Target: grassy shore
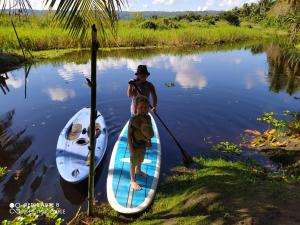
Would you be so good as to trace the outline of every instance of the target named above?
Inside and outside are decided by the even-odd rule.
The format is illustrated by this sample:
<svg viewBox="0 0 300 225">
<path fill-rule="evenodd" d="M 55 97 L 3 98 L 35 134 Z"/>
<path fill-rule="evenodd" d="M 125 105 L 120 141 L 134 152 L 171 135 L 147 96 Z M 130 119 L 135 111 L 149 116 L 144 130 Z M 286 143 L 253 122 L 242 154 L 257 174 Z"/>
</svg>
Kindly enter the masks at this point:
<svg viewBox="0 0 300 225">
<path fill-rule="evenodd" d="M 107 204 L 103 204 L 97 207 L 97 212 L 95 218 L 86 218 L 84 212 L 74 221 L 78 224 L 83 221 L 92 224 L 133 224 L 137 225 L 154 224 L 262 224 L 299 224 L 300 218 L 298 211 L 298 207 L 300 204 L 299 184 L 292 184 L 285 181 L 279 176 L 273 173 L 268 173 L 258 166 L 250 162 L 231 162 L 220 159 L 210 159 L 196 158 L 195 160 L 199 165 L 200 169 L 188 170 L 182 167 L 175 168 L 173 171 L 176 175 L 170 177 L 162 184 L 158 188 L 159 191 L 156 196 L 153 204 L 147 212 L 135 218 L 125 217 L 112 210 Z"/>
<path fill-rule="evenodd" d="M 118 30 L 118 34 L 116 38 L 107 31 L 107 43 L 100 43 L 102 47 L 134 47 L 157 46 L 198 46 L 219 44 L 226 43 L 237 43 L 243 41 L 259 39 L 267 37 L 271 34 L 275 34 L 277 31 L 271 28 L 267 29 L 259 26 L 253 26 L 250 29 L 248 23 L 243 24 L 239 27 L 230 25 L 223 21 L 216 23 L 216 25 L 207 25 L 206 23 L 194 22 L 196 23 L 181 22 L 179 29 L 142 29 L 139 24 L 129 20 L 130 21 L 120 21 Z M 55 49 L 82 48 L 88 47 L 90 42 L 89 38 L 84 41 L 70 37 L 66 31 L 58 27 L 52 27 L 43 23 L 39 24 L 26 22 L 15 25 L 24 47 L 32 51 Z M 0 45 L 2 49 L 13 51 L 20 48 L 18 42 L 12 27 L 8 24 L 0 25 Z"/>
</svg>

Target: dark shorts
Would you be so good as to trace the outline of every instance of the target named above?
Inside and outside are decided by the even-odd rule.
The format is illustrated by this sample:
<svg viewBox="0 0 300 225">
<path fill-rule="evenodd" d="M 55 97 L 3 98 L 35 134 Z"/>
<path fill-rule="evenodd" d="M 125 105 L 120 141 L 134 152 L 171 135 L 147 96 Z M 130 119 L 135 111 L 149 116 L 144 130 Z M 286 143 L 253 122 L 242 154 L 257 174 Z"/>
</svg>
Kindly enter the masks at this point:
<svg viewBox="0 0 300 225">
<path fill-rule="evenodd" d="M 135 149 L 134 153 L 131 153 L 130 156 L 130 163 L 134 165 L 135 166 L 142 163 L 144 159 L 146 151 L 146 149 L 144 148 L 135 148 Z"/>
</svg>

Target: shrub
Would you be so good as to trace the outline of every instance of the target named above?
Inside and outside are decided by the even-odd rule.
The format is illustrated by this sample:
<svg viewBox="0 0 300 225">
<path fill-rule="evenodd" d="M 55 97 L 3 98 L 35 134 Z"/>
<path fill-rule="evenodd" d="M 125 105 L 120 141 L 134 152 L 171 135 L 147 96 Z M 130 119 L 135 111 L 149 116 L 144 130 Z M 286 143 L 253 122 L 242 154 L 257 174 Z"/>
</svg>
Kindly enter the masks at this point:
<svg viewBox="0 0 300 225">
<path fill-rule="evenodd" d="M 158 26 L 155 22 L 151 21 L 145 21 L 145 22 L 141 24 L 141 28 L 144 29 L 151 29 L 155 30 L 159 27 Z"/>
<path fill-rule="evenodd" d="M 240 21 L 238 16 L 234 14 L 230 13 L 226 13 L 224 14 L 224 18 L 228 23 L 229 21 L 229 24 L 233 25 L 238 26 L 240 25 Z"/>
</svg>

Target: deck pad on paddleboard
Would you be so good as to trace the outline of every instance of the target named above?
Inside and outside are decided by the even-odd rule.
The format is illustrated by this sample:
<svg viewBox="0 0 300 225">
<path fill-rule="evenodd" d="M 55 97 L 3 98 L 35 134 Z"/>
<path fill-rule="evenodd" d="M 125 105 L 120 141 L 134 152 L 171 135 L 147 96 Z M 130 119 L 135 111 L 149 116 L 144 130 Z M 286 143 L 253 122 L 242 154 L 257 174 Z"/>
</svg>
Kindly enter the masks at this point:
<svg viewBox="0 0 300 225">
<path fill-rule="evenodd" d="M 136 182 L 141 186 L 141 190 L 133 190 L 130 185 L 130 152 L 128 144 L 128 139 L 127 137 L 129 120 L 124 127 L 114 147 L 110 161 L 107 185 L 107 194 L 108 200 L 113 209 L 121 213 L 130 214 L 141 212 L 149 206 L 154 197 L 158 181 L 160 170 L 161 149 L 160 144 L 159 136 L 156 124 L 152 116 L 149 114 L 151 116 L 151 120 L 154 132 L 154 136 L 151 140 L 153 148 L 146 150 L 145 158 L 141 166 L 142 171 L 148 174 L 148 177 L 140 176 L 136 176 Z"/>
<path fill-rule="evenodd" d="M 89 145 L 89 136 L 90 114 L 90 108 L 83 108 L 74 115 L 67 123 L 61 132 L 58 139 L 56 153 L 56 162 L 58 170 L 60 174 L 63 179 L 69 182 L 76 183 L 81 181 L 88 177 L 89 171 L 88 159 L 89 151 L 88 147 Z M 96 125 L 100 130 L 100 134 L 96 137 L 95 154 L 95 159 L 94 164 L 96 168 L 102 159 L 106 150 L 108 139 L 108 134 L 104 118 L 98 110 L 97 113 Z M 70 133 L 73 129 L 74 134 L 70 135 Z"/>
</svg>

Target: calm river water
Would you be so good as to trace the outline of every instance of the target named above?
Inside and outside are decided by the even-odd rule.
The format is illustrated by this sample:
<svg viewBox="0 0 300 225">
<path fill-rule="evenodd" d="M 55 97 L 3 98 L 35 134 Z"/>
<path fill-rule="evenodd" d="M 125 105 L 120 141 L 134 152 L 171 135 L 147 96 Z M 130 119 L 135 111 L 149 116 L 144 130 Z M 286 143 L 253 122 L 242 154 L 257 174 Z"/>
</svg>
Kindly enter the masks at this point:
<svg viewBox="0 0 300 225">
<path fill-rule="evenodd" d="M 130 100 L 126 95 L 128 80 L 133 78 L 138 64 L 146 64 L 151 74 L 149 80 L 155 85 L 158 95 L 158 112 L 182 145 L 192 155 L 215 156 L 211 142 L 216 143 L 223 140 L 228 140 L 236 143 L 240 142 L 240 134 L 246 129 L 255 129 L 262 130 L 264 126 L 255 120 L 266 111 L 281 112 L 286 109 L 300 111 L 300 88 L 299 73 L 287 69 L 291 66 L 285 61 L 278 63 L 280 51 L 274 46 L 259 47 L 257 51 L 257 47 L 226 50 L 160 51 L 139 50 L 127 52 L 112 52 L 101 55 L 97 62 L 97 106 L 106 119 L 110 136 L 106 154 L 96 173 L 95 189 L 96 197 L 99 202 L 106 202 L 106 179 L 111 151 L 119 133 L 129 117 Z M 9 72 L 6 82 L 9 89 L 0 90 L 0 141 L 0 166 L 7 166 L 10 170 L 6 176 L 0 180 L 0 218 L 10 218 L 9 203 L 31 203 L 40 200 L 49 203 L 59 204 L 60 208 L 65 209 L 64 218 L 69 219 L 80 206 L 86 207 L 87 189 L 87 182 L 75 185 L 70 184 L 61 179 L 56 167 L 55 152 L 58 136 L 68 120 L 80 109 L 90 104 L 90 90 L 85 83 L 85 78 L 90 76 L 89 52 L 69 54 L 68 56 L 61 60 L 32 65 L 25 80 L 25 67 Z M 162 157 L 161 182 L 169 172 L 170 168 L 182 164 L 179 150 L 159 122 L 158 124 L 162 145 Z M 252 157 L 267 166 L 268 162 L 259 153 L 244 150 L 241 159 Z"/>
</svg>

